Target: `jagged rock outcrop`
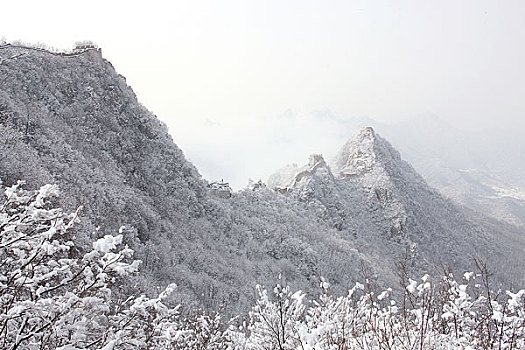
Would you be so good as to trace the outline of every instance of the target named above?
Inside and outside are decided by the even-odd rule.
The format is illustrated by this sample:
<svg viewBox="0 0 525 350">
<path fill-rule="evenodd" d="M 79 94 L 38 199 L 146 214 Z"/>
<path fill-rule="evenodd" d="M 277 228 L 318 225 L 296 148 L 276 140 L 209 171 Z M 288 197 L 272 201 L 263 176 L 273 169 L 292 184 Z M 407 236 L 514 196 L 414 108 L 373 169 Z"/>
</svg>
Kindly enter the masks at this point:
<svg viewBox="0 0 525 350">
<path fill-rule="evenodd" d="M 344 181 L 354 182 L 365 191 L 369 205 L 373 209 L 379 206 L 387 219 L 391 220 L 392 224 L 390 231 L 393 236 L 406 236 L 406 224 L 407 216 L 402 204 L 394 194 L 393 170 L 405 170 L 399 177 L 413 178 L 408 181 L 423 181 L 415 176 L 415 172 L 405 169 L 399 153 L 378 136 L 371 127 L 366 127 L 357 135 L 343 146 L 333 161 L 332 169 L 338 178 Z"/>
</svg>

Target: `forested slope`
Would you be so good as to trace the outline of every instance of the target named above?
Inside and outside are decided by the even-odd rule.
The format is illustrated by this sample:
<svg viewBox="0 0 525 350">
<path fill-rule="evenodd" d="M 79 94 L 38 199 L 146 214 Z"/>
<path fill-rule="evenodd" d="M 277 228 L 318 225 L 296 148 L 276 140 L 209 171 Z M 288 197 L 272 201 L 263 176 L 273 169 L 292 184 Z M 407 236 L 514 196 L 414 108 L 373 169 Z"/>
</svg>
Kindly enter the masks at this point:
<svg viewBox="0 0 525 350">
<path fill-rule="evenodd" d="M 267 189 L 238 193 L 230 200 L 215 197 L 209 194 L 204 180 L 171 139 L 165 126 L 139 103 L 130 87 L 98 50 L 89 50 L 82 54 L 63 56 L 44 51 L 7 45 L 1 48 L 0 81 L 0 177 L 7 185 L 23 179 L 33 188 L 48 183 L 58 183 L 63 193 L 61 205 L 71 211 L 82 205 L 81 217 L 82 222 L 77 229 L 77 245 L 87 248 L 94 239 L 108 232 L 115 232 L 122 225 L 128 227 L 124 240 L 136 250 L 136 256 L 143 261 L 143 273 L 132 286 L 124 286 L 145 291 L 156 291 L 157 286 L 173 282 L 178 283 L 178 298 L 215 308 L 225 303 L 232 308 L 248 305 L 256 281 L 274 281 L 280 271 L 291 284 L 308 290 L 317 284 L 319 275 L 334 276 L 346 266 L 355 266 L 358 260 L 350 242 L 340 240 L 331 228 L 310 217 L 307 210 Z M 338 257 L 337 267 L 333 267 L 326 255 Z M 349 282 L 353 274 L 348 274 L 340 280 Z"/>
<path fill-rule="evenodd" d="M 189 307 L 198 305 L 214 309 L 224 306 L 230 311 L 245 310 L 253 298 L 253 287 L 256 283 L 273 284 L 279 273 L 295 289 L 315 291 L 322 275 L 331 281 L 335 293 L 348 289 L 352 282 L 365 277 L 392 285 L 396 280 L 396 262 L 411 251 L 415 273 L 432 269 L 428 263 L 451 263 L 456 269 L 466 269 L 471 255 L 490 253 L 486 250 L 493 245 L 500 281 L 517 280 L 516 268 L 523 265 L 523 257 L 518 256 L 524 242 L 505 226 L 489 225 L 487 221 L 450 205 L 424 183 L 398 156 L 383 157 L 366 172 L 340 177 L 340 169 L 332 171 L 321 157 L 315 157 L 297 179 L 298 173 L 292 172 L 295 182 L 286 186 L 285 195 L 264 186 L 243 190 L 225 198 L 213 194 L 198 172 L 172 140 L 165 125 L 139 103 L 133 91 L 96 48 L 73 55 L 62 55 L 40 50 L 7 45 L 0 48 L 0 179 L 8 185 L 25 179 L 29 187 L 36 188 L 46 183 L 57 183 L 62 190 L 61 206 L 70 211 L 82 205 L 81 224 L 77 226 L 75 242 L 80 249 L 89 247 L 92 241 L 125 225 L 124 241 L 132 247 L 143 262 L 142 273 L 131 283 L 122 287 L 123 293 L 156 292 L 158 287 L 173 282 L 179 285 L 175 297 Z M 371 146 L 388 147 L 381 141 Z"/>
</svg>

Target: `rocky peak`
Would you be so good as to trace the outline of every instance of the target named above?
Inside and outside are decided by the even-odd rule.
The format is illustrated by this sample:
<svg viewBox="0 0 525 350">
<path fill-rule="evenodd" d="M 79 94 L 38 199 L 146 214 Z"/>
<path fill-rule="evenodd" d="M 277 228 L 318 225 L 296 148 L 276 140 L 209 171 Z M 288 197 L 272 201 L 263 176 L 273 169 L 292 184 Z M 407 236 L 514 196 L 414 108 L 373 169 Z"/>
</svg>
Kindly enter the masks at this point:
<svg viewBox="0 0 525 350">
<path fill-rule="evenodd" d="M 398 152 L 385 140 L 375 133 L 374 129 L 370 127 L 365 127 L 353 138 L 344 145 L 337 155 L 331 167 L 335 177 L 341 181 L 341 185 L 361 188 L 367 199 L 368 205 L 374 210 L 380 209 L 386 219 L 391 222 L 390 232 L 394 236 L 406 236 L 406 215 L 404 207 L 399 197 L 395 179 L 404 179 L 406 174 L 403 163 Z"/>
<path fill-rule="evenodd" d="M 377 156 L 376 154 L 375 145 L 377 141 L 377 137 L 372 127 L 365 127 L 353 138 L 344 145 L 337 155 L 333 164 L 332 168 L 336 177 L 342 178 L 359 176 L 370 171 L 371 168 L 375 165 Z"/>
<path fill-rule="evenodd" d="M 296 173 L 291 187 L 296 187 L 300 183 L 310 179 L 320 168 L 326 169 L 326 173 L 332 175 L 326 164 L 322 155 L 320 154 L 312 154 L 309 158 L 309 163 L 298 170 L 301 170 Z"/>
<path fill-rule="evenodd" d="M 320 154 L 311 154 L 309 158 L 309 165 L 312 169 L 313 168 L 320 165 L 321 166 L 326 165 L 326 163 L 322 155 Z"/>
<path fill-rule="evenodd" d="M 291 189 L 297 187 L 299 183 L 303 183 L 310 178 L 320 169 L 325 169 L 327 174 L 332 175 L 322 155 L 320 154 L 312 154 L 309 158 L 308 164 L 307 164 L 299 168 L 296 164 L 288 165 L 270 176 L 268 180 L 268 187 L 276 189 Z"/>
<path fill-rule="evenodd" d="M 390 143 L 375 133 L 374 129 L 370 127 L 365 127 L 356 136 L 351 139 L 344 145 L 331 163 L 331 168 L 334 174 L 338 178 L 353 178 L 358 177 L 362 178 L 366 175 L 376 175 L 379 173 L 383 173 L 389 177 L 393 173 L 401 171 L 410 173 L 414 173 L 413 169 L 408 170 L 406 165 L 398 151 L 393 148 Z"/>
</svg>

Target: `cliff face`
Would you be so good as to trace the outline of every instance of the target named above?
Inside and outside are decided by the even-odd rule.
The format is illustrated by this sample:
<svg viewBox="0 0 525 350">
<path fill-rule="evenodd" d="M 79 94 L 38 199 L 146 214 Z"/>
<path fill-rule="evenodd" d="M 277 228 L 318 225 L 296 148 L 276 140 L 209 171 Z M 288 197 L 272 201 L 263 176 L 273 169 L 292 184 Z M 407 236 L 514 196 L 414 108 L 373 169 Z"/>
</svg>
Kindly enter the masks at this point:
<svg viewBox="0 0 525 350">
<path fill-rule="evenodd" d="M 126 82 L 96 50 L 65 56 L 44 51 L 6 45 L 0 48 L 0 179 L 8 184 L 23 179 L 32 187 L 57 182 L 62 190 L 62 206 L 71 211 L 82 205 L 82 223 L 75 233 L 77 244 L 86 247 L 97 237 L 126 225 L 125 239 L 143 262 L 142 272 L 131 286 L 122 286 L 124 292 L 155 292 L 158 285 L 174 282 L 179 286 L 176 298 L 186 304 L 215 308 L 225 305 L 228 311 L 239 311 L 251 303 L 253 286 L 257 283 L 272 284 L 280 272 L 291 285 L 316 295 L 320 275 L 331 281 L 335 292 L 345 290 L 364 272 L 381 283 L 396 284 L 395 262 L 404 257 L 407 249 L 413 251 L 413 267 L 418 270 L 429 270 L 429 263 L 449 263 L 459 270 L 469 268 L 470 255 L 482 254 L 492 257 L 497 268 L 508 267 L 499 277 L 508 281 L 515 279 L 523 260 L 520 251 L 524 241 L 505 226 L 490 222 L 459 209 L 443 199 L 425 183 L 388 143 L 368 128 L 344 146 L 331 168 L 320 155 L 314 155 L 304 167 L 290 167 L 272 180 L 272 187 L 279 185 L 284 194 L 259 186 L 227 196 L 214 196 L 198 172 L 173 142 L 164 125 L 140 104 Z"/>
</svg>

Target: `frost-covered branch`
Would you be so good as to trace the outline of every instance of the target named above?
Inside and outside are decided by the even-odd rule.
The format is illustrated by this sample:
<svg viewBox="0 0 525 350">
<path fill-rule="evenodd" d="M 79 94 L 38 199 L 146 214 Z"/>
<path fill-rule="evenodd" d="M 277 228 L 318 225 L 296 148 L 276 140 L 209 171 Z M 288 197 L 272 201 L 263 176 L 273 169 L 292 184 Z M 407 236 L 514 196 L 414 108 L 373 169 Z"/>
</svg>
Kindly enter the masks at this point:
<svg viewBox="0 0 525 350">
<path fill-rule="evenodd" d="M 434 281 L 427 275 L 418 281 L 407 278 L 406 293 L 411 302 L 399 306 L 391 289 L 377 293 L 358 283 L 345 296 L 335 297 L 328 293 L 329 285 L 324 279 L 321 284 L 323 294 L 306 309 L 289 290 L 278 285 L 272 302 L 265 289 L 258 287 L 259 298 L 250 314 L 251 324 L 244 340 L 238 343 L 240 350 L 245 345 L 249 349 L 386 349 L 393 350 L 422 349 L 518 349 L 525 346 L 525 289 L 515 293 L 507 292 L 496 297 L 494 293 L 488 294 L 478 280 L 482 279 L 480 274 L 466 273 L 459 282 L 452 275 L 447 273 L 441 280 Z M 284 343 L 282 334 L 277 331 L 283 305 L 287 305 L 285 335 L 289 341 Z"/>
<path fill-rule="evenodd" d="M 138 297 L 128 308 L 116 306 L 112 300 L 110 287 L 116 277 L 127 276 L 137 271 L 140 261 L 132 260 L 133 251 L 127 247 L 121 248 L 123 238 L 122 234 L 105 236 L 93 243 L 93 249 L 82 256 L 74 257 L 71 251 L 74 244 L 68 237 L 72 226 L 78 219 L 78 211 L 68 215 L 59 208 L 53 208 L 51 199 L 59 195 L 58 186 L 47 185 L 34 192 L 23 189 L 23 181 L 13 186 L 4 188 L 0 204 L 0 340 L 0 347 L 10 349 L 33 347 L 57 348 L 66 346 L 70 348 L 95 348 L 105 344 L 134 343 L 139 348 L 151 342 L 152 336 L 134 339 L 137 327 L 133 327 L 133 333 L 127 330 L 134 320 L 134 326 L 144 324 L 144 320 L 154 319 L 152 335 L 159 330 L 176 311 L 163 305 L 162 301 L 168 294 L 164 293 L 156 299 Z M 169 291 L 173 290 L 174 286 L 170 286 Z"/>
</svg>

